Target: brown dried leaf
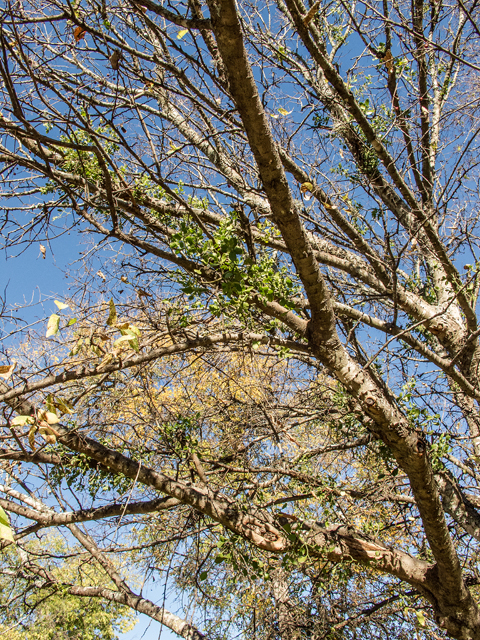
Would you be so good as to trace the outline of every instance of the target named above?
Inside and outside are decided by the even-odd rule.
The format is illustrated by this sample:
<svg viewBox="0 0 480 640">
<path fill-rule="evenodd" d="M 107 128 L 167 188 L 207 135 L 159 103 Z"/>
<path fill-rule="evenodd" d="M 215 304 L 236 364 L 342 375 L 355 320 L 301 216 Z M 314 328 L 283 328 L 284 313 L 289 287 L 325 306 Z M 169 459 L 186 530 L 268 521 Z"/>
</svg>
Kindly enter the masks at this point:
<svg viewBox="0 0 480 640">
<path fill-rule="evenodd" d="M 389 74 L 392 74 L 394 69 L 393 61 L 393 57 L 390 50 L 388 49 L 385 54 L 383 59 L 388 70 Z"/>
<path fill-rule="evenodd" d="M 74 37 L 77 44 L 82 38 L 84 38 L 87 32 L 83 27 L 79 26 L 77 26 L 74 31 Z"/>
<path fill-rule="evenodd" d="M 120 66 L 120 62 L 122 58 L 122 55 L 120 51 L 116 50 L 110 57 L 109 59 L 113 70 L 118 70 Z"/>
</svg>

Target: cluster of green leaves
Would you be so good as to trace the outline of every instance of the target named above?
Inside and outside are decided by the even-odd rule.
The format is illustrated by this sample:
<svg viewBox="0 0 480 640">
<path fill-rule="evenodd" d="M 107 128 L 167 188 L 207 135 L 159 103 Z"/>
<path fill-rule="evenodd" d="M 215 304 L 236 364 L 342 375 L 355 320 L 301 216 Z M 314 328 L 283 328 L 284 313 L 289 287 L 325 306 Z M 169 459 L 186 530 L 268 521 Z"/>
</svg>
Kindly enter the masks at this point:
<svg viewBox="0 0 480 640">
<path fill-rule="evenodd" d="M 68 136 L 64 135 L 59 136 L 61 141 L 69 144 L 85 146 L 89 146 L 93 150 L 89 150 L 74 148 L 69 148 L 64 151 L 64 160 L 61 167 L 68 172 L 82 175 L 86 179 L 94 183 L 103 181 L 103 170 L 99 162 L 97 154 L 93 149 L 97 146 L 93 135 L 91 135 L 84 131 L 77 129 Z M 101 147 L 103 156 L 112 156 L 118 151 L 119 147 L 116 134 L 110 126 L 106 125 L 102 125 L 95 129 L 95 134 L 101 138 Z M 62 190 L 56 181 L 50 180 L 39 190 L 43 194 L 47 194 Z"/>
<path fill-rule="evenodd" d="M 175 420 L 162 422 L 160 427 L 163 440 L 172 453 L 181 460 L 193 453 L 198 448 L 199 438 L 199 427 L 200 413 L 190 416 L 180 416 Z"/>
<path fill-rule="evenodd" d="M 221 273 L 221 278 L 218 284 L 219 293 L 214 301 L 209 305 L 210 312 L 217 316 L 229 309 L 231 314 L 233 304 L 235 313 L 239 313 L 244 317 L 248 317 L 250 309 L 249 297 L 256 292 L 265 301 L 276 300 L 289 309 L 295 308 L 292 300 L 300 291 L 298 284 L 294 281 L 287 266 L 281 265 L 275 251 L 265 248 L 254 261 L 246 251 L 239 237 L 236 212 L 231 212 L 214 232 L 211 239 L 206 239 L 197 225 L 188 220 L 181 220 L 178 231 L 172 238 L 171 246 L 177 253 L 194 259 L 201 265 Z M 179 279 L 183 292 L 187 294 L 191 300 L 206 293 L 207 289 L 203 286 L 201 277 L 202 273 L 199 269 L 196 277 L 189 274 L 179 274 Z"/>
<path fill-rule="evenodd" d="M 88 492 L 93 499 L 103 492 L 114 492 L 121 495 L 127 492 L 131 486 L 133 480 L 121 474 L 113 474 L 106 468 L 99 464 L 93 464 L 91 459 L 83 454 L 73 453 L 58 442 L 50 451 L 62 456 L 62 465 L 53 467 L 50 476 L 52 487 L 60 487 L 64 481 L 72 490 L 79 492 Z M 112 445 L 104 439 L 103 443 L 107 446 Z M 49 451 L 51 446 L 47 446 L 44 450 Z M 101 437 L 96 439 L 100 441 Z"/>
</svg>

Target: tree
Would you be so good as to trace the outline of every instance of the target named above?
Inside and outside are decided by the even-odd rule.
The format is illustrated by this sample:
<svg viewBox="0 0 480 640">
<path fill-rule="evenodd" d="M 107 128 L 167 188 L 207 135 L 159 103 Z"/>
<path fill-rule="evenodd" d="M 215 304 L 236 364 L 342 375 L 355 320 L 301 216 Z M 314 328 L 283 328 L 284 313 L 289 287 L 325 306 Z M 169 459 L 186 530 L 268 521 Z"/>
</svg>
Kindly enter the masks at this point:
<svg viewBox="0 0 480 640">
<path fill-rule="evenodd" d="M 6 485 L 3 509 L 37 523 L 17 532 L 17 542 L 44 527 L 67 526 L 116 587 L 99 586 L 93 594 L 143 611 L 187 636 L 224 637 L 233 626 L 249 637 L 371 637 L 480 638 L 477 556 L 480 527 L 477 465 L 480 458 L 477 219 L 478 11 L 476 3 L 432 1 L 304 4 L 299 0 L 262 3 L 215 0 L 168 3 L 122 0 L 115 4 L 55 0 L 4 5 L 0 30 L 2 90 L 0 122 L 5 245 L 21 248 L 39 240 L 44 258 L 53 239 L 67 232 L 90 237 L 84 270 L 45 325 L 46 336 L 25 331 L 22 347 L 6 346 L 0 401 L 5 405 L 2 458 L 11 478 L 36 471 L 55 493 L 56 505 Z M 109 556 L 111 545 L 136 569 L 168 576 L 205 614 L 180 620 L 134 591 Z M 77 522 L 98 522 L 113 516 L 132 540 L 125 548 L 99 528 L 81 529 Z M 71 508 L 62 496 L 67 486 L 78 506 Z M 83 596 L 72 583 L 70 594 Z"/>
<path fill-rule="evenodd" d="M 88 589 L 97 582 L 99 577 L 94 574 L 96 569 L 101 571 L 101 567 L 94 568 L 90 563 L 70 561 L 67 566 L 59 566 L 58 560 L 67 550 L 62 540 L 51 535 L 43 539 L 42 545 L 29 543 L 24 556 L 42 556 L 42 569 L 45 574 L 49 573 L 53 579 L 50 584 L 40 578 L 46 578 L 39 571 L 33 584 L 28 569 L 28 563 L 22 563 L 18 566 L 23 557 L 14 551 L 4 557 L 3 579 L 1 584 L 3 625 L 0 630 L 3 635 L 14 640 L 61 640 L 65 639 L 90 640 L 112 640 L 117 637 L 117 631 L 126 631 L 133 626 L 133 612 L 127 608 L 120 605 L 102 602 L 99 598 L 85 598 L 69 597 L 68 581 L 80 577 L 81 585 L 78 589 Z M 68 551 L 71 557 L 72 547 Z M 5 570 L 9 564 L 11 570 Z"/>
</svg>

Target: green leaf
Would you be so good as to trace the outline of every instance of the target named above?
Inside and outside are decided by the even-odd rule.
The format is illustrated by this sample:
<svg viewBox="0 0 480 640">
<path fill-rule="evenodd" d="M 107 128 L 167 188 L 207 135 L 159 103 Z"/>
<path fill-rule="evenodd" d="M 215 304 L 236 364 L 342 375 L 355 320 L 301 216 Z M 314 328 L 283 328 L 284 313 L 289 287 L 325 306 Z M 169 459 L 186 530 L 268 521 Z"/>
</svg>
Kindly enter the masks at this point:
<svg viewBox="0 0 480 640">
<path fill-rule="evenodd" d="M 206 571 L 204 571 L 200 573 L 199 579 L 203 581 L 204 580 L 207 578 L 208 574 L 208 572 Z"/>
<path fill-rule="evenodd" d="M 125 328 L 121 329 L 122 335 L 131 335 L 135 337 L 141 337 L 141 332 L 139 328 L 134 325 L 128 324 L 129 325 Z"/>
<path fill-rule="evenodd" d="M 48 321 L 47 328 L 46 337 L 49 337 L 58 333 L 59 329 L 60 317 L 58 314 L 52 314 L 49 319 Z"/>
<path fill-rule="evenodd" d="M 7 541 L 15 542 L 15 540 L 11 528 L 6 526 L 2 524 L 0 524 L 0 539 L 9 540 Z"/>
<path fill-rule="evenodd" d="M 60 410 L 63 414 L 66 414 L 71 415 L 75 413 L 75 410 L 73 406 L 67 401 L 65 401 L 59 398 L 55 398 L 54 403 L 56 408 Z"/>
<path fill-rule="evenodd" d="M 0 505 L 0 524 L 10 527 L 10 524 L 8 516 L 2 507 Z"/>
<path fill-rule="evenodd" d="M 84 338 L 80 338 L 72 350 L 70 354 L 72 356 L 76 355 L 80 350 L 84 342 Z"/>
<path fill-rule="evenodd" d="M 4 539 L 13 542 L 15 542 L 12 530 L 10 524 L 8 516 L 0 505 L 0 539 Z"/>
<path fill-rule="evenodd" d="M 180 30 L 177 34 L 177 39 L 181 39 L 190 31 L 187 29 L 182 29 L 184 30 Z"/>
<path fill-rule="evenodd" d="M 116 308 L 112 297 L 109 302 L 109 315 L 107 321 L 107 325 L 110 326 L 115 326 L 117 322 L 117 315 Z"/>
<path fill-rule="evenodd" d="M 415 611 L 418 622 L 419 625 L 423 627 L 425 626 L 426 622 L 425 615 L 423 611 Z"/>
<path fill-rule="evenodd" d="M 57 300 L 54 300 L 55 305 L 56 305 L 59 310 L 63 310 L 70 307 L 68 306 L 70 305 L 61 302 Z"/>
<path fill-rule="evenodd" d="M 67 323 L 66 327 L 74 325 L 76 322 L 77 324 L 77 318 L 71 318 Z"/>
</svg>

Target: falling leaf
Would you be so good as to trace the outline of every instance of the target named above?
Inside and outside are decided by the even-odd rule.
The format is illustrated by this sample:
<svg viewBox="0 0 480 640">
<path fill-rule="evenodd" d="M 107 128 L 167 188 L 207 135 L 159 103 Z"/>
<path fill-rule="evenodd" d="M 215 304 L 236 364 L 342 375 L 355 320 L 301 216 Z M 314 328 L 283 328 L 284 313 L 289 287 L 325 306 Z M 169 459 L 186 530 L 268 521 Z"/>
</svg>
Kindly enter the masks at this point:
<svg viewBox="0 0 480 640">
<path fill-rule="evenodd" d="M 15 368 L 16 364 L 15 363 L 11 365 L 6 365 L 0 366 L 0 378 L 2 378 L 5 380 L 9 379 L 13 372 Z"/>
<path fill-rule="evenodd" d="M 321 0 L 316 0 L 318 1 L 312 6 L 308 12 L 303 18 L 303 22 L 305 26 L 309 26 L 307 25 L 312 21 L 320 6 L 321 2 Z"/>
<path fill-rule="evenodd" d="M 86 31 L 83 27 L 79 26 L 77 26 L 74 31 L 74 36 L 75 40 L 77 43 L 83 38 L 84 38 L 87 32 Z"/>
<path fill-rule="evenodd" d="M 285 116 L 290 114 L 293 112 L 291 111 L 287 111 L 287 110 L 283 108 L 279 108 L 278 111 L 281 115 Z"/>
<path fill-rule="evenodd" d="M 54 302 L 58 309 L 61 310 L 68 308 L 69 308 L 69 305 L 61 302 L 57 300 L 54 300 Z"/>
<path fill-rule="evenodd" d="M 390 49 L 388 49 L 385 54 L 383 59 L 388 70 L 389 74 L 393 73 L 394 68 L 393 61 L 393 57 L 391 53 Z"/>
<path fill-rule="evenodd" d="M 120 62 L 122 58 L 122 53 L 118 50 L 116 50 L 110 57 L 109 59 L 113 70 L 118 70 L 120 66 Z"/>
<path fill-rule="evenodd" d="M 115 326 L 117 322 L 117 315 L 116 308 L 112 297 L 109 302 L 109 315 L 107 321 L 107 325 L 110 326 Z"/>
<path fill-rule="evenodd" d="M 58 333 L 59 330 L 60 316 L 56 314 L 52 314 L 49 319 L 48 322 L 47 328 L 46 337 L 49 337 Z"/>
<path fill-rule="evenodd" d="M 42 255 L 43 259 L 47 258 L 46 257 L 46 247 L 44 245 L 40 244 L 39 246 L 40 252 Z"/>
<path fill-rule="evenodd" d="M 177 39 L 181 39 L 187 34 L 189 30 L 187 29 L 182 29 L 184 30 L 180 30 L 177 35 Z"/>
<path fill-rule="evenodd" d="M 100 277 L 104 282 L 106 281 L 106 277 L 103 273 L 102 271 L 97 271 L 96 275 Z"/>
<path fill-rule="evenodd" d="M 270 116 L 274 119 L 278 119 L 279 117 L 278 115 L 274 114 L 270 114 Z"/>
<path fill-rule="evenodd" d="M 152 297 L 152 295 L 144 290 L 140 288 L 139 287 L 136 291 L 139 297 Z"/>
</svg>

